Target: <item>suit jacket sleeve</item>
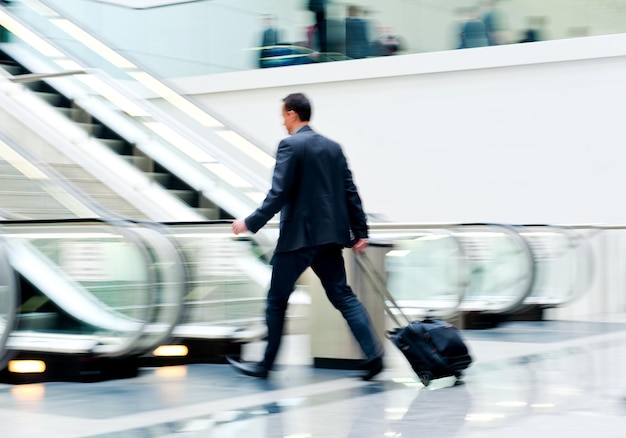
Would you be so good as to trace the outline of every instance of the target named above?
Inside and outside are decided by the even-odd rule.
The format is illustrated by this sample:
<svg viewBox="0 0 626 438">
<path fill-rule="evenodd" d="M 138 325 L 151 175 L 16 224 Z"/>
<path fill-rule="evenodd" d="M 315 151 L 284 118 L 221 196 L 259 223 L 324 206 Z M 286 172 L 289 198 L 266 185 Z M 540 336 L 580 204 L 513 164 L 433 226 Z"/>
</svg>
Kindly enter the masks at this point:
<svg viewBox="0 0 626 438">
<path fill-rule="evenodd" d="M 271 187 L 267 194 L 265 199 L 259 208 L 244 220 L 249 231 L 255 233 L 265 225 L 275 214 L 279 212 L 286 203 L 289 198 L 290 190 L 293 186 L 295 171 L 296 160 L 294 158 L 294 147 L 289 143 L 289 139 L 284 139 L 279 144 L 276 155 L 276 162 L 273 174 Z"/>
<path fill-rule="evenodd" d="M 346 162 L 344 174 L 346 197 L 351 230 L 356 240 L 368 237 L 368 231 L 366 215 L 363 210 L 362 203 L 357 188 L 353 181 L 352 174 Z"/>
</svg>

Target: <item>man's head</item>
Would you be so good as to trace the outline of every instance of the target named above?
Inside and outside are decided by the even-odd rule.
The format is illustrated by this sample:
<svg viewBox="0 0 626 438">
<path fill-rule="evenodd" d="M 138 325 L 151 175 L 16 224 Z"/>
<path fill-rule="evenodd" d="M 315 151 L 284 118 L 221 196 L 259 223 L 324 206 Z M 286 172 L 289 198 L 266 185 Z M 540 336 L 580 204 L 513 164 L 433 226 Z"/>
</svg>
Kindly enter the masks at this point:
<svg viewBox="0 0 626 438">
<path fill-rule="evenodd" d="M 283 99 L 282 114 L 284 120 L 284 124 L 289 134 L 291 134 L 301 127 L 309 123 L 311 115 L 311 106 L 307 97 L 301 93 L 293 93 Z"/>
</svg>

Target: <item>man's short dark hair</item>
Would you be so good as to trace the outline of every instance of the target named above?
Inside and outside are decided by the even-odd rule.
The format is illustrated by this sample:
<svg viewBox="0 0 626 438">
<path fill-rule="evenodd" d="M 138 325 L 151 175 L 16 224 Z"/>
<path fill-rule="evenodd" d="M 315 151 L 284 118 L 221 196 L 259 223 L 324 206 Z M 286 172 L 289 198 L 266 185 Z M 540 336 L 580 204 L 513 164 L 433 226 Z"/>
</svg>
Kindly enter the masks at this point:
<svg viewBox="0 0 626 438">
<path fill-rule="evenodd" d="M 284 98 L 283 100 L 286 111 L 295 111 L 298 115 L 300 120 L 306 122 L 310 121 L 311 115 L 311 106 L 308 98 L 304 94 L 300 93 L 293 93 Z"/>
</svg>

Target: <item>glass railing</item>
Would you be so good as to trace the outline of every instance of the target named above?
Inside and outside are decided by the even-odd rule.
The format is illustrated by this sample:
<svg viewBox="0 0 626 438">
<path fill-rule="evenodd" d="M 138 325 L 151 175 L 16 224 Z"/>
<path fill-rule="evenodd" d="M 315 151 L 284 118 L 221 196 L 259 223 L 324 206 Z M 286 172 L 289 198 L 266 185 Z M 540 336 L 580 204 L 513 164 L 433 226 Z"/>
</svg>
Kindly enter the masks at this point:
<svg viewBox="0 0 626 438">
<path fill-rule="evenodd" d="M 61 0 L 46 0 L 44 3 L 76 22 L 130 59 L 134 60 L 161 78 L 186 77 L 254 69 L 266 63 L 273 65 L 290 65 L 331 60 L 443 51 L 467 47 L 509 44 L 621 33 L 626 32 L 626 9 L 621 1 L 613 0 L 588 1 L 580 0 L 557 0 L 546 2 L 523 0 L 496 1 L 494 7 L 485 6 L 491 2 L 472 2 L 482 7 L 466 7 L 468 2 L 442 2 L 430 0 L 376 2 L 372 0 L 359 2 L 327 1 L 323 23 L 314 12 L 308 10 L 306 1 L 288 2 L 274 0 L 237 2 L 235 8 L 227 2 L 206 1 L 159 3 L 152 8 L 146 1 L 142 10 L 103 1 Z M 13 2 L 14 8 L 40 3 L 23 0 Z M 321 43 L 319 30 L 325 26 L 326 44 Z M 276 46 L 283 47 L 274 54 L 269 49 Z M 322 54 L 310 56 L 306 50 Z"/>
<path fill-rule="evenodd" d="M 265 333 L 265 300 L 271 274 L 271 268 L 262 256 L 269 250 L 260 246 L 252 239 L 236 237 L 232 232 L 230 222 L 214 222 L 212 223 L 190 223 L 168 224 L 168 237 L 176 243 L 183 257 L 189 278 L 187 290 L 183 300 L 183 313 L 173 333 L 174 337 L 190 339 L 207 339 L 226 340 L 234 342 L 245 342 L 263 337 Z"/>
<path fill-rule="evenodd" d="M 450 315 L 456 311 L 471 311 L 504 313 L 515 309 L 527 298 L 534 280 L 534 267 L 532 253 L 527 243 L 514 228 L 502 225 L 440 225 L 430 229 L 426 226 L 407 227 L 398 234 L 398 225 L 374 224 L 370 235 L 375 239 L 390 239 L 390 248 L 385 257 L 385 262 L 388 288 L 401 307 L 413 310 L 408 313 L 425 315 L 430 313 Z"/>
<path fill-rule="evenodd" d="M 386 286 L 397 304 L 408 315 L 415 317 L 435 314 L 441 317 L 449 316 L 456 311 L 466 293 L 469 280 L 469 272 L 464 253 L 459 241 L 450 231 L 443 229 L 428 229 L 384 230 L 377 226 L 371 231 L 372 251 L 384 251 L 384 256 L 376 268 L 382 272 L 382 279 L 386 279 Z"/>
<path fill-rule="evenodd" d="M 535 267 L 535 280 L 530 293 L 524 301 L 524 307 L 535 305 L 541 305 L 547 307 L 555 307 L 564 305 L 576 299 L 589 288 L 593 277 L 593 260 L 588 239 L 575 230 L 564 227 L 550 226 L 524 226 L 519 229 L 520 235 L 529 243 L 532 250 Z"/>
<path fill-rule="evenodd" d="M 531 250 L 528 244 L 514 228 L 502 225 L 468 225 L 456 229 L 454 234 L 460 241 L 470 266 L 470 285 L 459 309 L 467 311 L 478 311 L 498 313 L 503 313 L 516 309 L 526 298 L 531 290 L 535 275 L 533 257 Z"/>
</svg>

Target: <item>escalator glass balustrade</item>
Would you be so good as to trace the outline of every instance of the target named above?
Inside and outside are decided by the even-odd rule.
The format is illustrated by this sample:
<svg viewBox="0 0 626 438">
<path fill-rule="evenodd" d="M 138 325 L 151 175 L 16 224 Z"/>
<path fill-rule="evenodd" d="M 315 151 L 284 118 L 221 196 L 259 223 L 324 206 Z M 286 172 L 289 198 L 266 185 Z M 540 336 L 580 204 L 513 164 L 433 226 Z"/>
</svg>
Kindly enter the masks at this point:
<svg viewBox="0 0 626 438">
<path fill-rule="evenodd" d="M 146 337 L 156 345 L 168 336 L 178 318 L 184 277 L 166 273 L 168 265 L 176 269 L 182 269 L 175 259 L 165 260 L 157 253 L 147 247 L 141 237 L 127 224 L 115 224 L 98 221 L 54 221 L 4 222 L 4 233 L 11 264 L 19 275 L 22 294 L 15 327 L 8 340 L 7 348 L 20 351 L 41 351 L 59 353 L 85 353 L 111 357 L 138 354 L 152 347 Z M 168 280 L 175 289 L 175 293 L 160 286 L 161 280 Z"/>
<path fill-rule="evenodd" d="M 271 268 L 262 256 L 269 250 L 259 247 L 253 240 L 237 238 L 233 234 L 229 223 L 225 222 L 211 224 L 170 224 L 169 237 L 176 242 L 183 256 L 189 279 L 189 284 L 183 302 L 183 314 L 173 333 L 174 337 L 193 339 L 214 339 L 241 343 L 259 339 L 265 335 L 265 300 L 271 274 Z"/>
<path fill-rule="evenodd" d="M 467 265 L 459 242 L 448 230 L 413 230 L 409 233 L 395 234 L 388 233 L 384 239 L 379 231 L 372 231 L 371 244 L 387 240 L 388 246 L 382 261 L 388 289 L 398 305 L 407 313 L 414 317 L 430 315 L 445 317 L 454 313 L 465 295 L 469 278 Z"/>
<path fill-rule="evenodd" d="M 536 305 L 546 308 L 564 305 L 576 299 L 590 287 L 593 276 L 593 260 L 589 242 L 578 230 L 554 226 L 525 226 L 519 228 L 519 233 L 529 244 L 532 250 L 535 263 L 536 277 L 530 295 L 523 301 L 526 307 Z"/>
<path fill-rule="evenodd" d="M 528 243 L 511 227 L 500 225 L 469 225 L 454 229 L 454 235 L 460 242 L 470 269 L 470 283 L 465 296 L 459 307 L 462 311 L 473 311 L 497 313 L 505 313 L 516 309 L 524 300 L 530 292 L 535 276 L 533 256 Z"/>
</svg>

